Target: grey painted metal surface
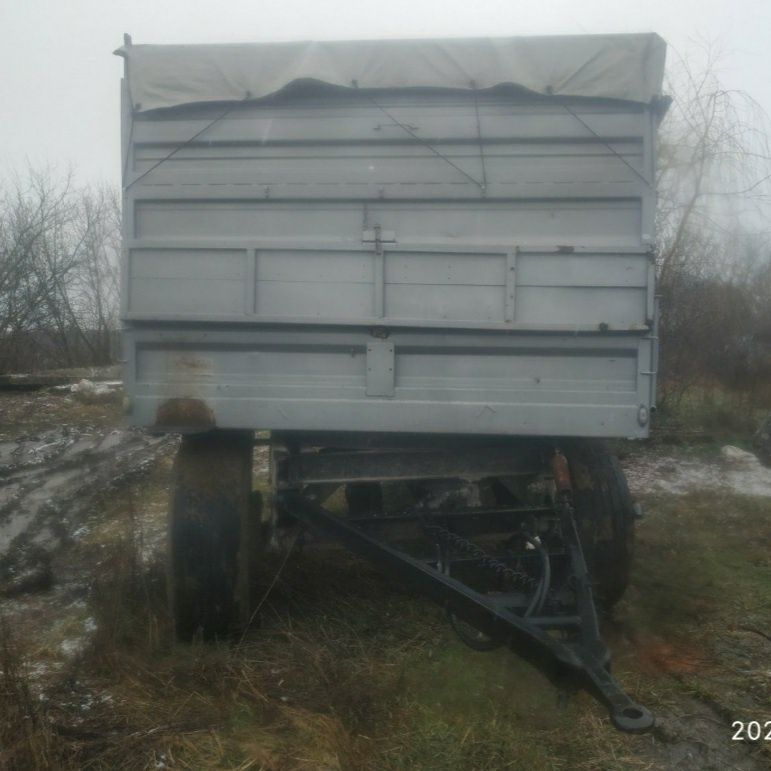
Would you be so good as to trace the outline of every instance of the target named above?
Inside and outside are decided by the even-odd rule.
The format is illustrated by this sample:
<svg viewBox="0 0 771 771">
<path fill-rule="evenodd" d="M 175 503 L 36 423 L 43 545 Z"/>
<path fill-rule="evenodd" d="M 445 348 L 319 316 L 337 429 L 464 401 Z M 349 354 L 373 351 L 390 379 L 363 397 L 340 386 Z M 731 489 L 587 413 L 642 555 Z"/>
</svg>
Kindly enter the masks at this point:
<svg viewBox="0 0 771 771">
<path fill-rule="evenodd" d="M 620 101 L 542 99 L 506 88 L 485 92 L 361 92 L 320 87 L 295 89 L 266 101 L 232 106 L 193 106 L 133 115 L 124 107 L 125 199 L 124 316 L 127 389 L 134 424 L 158 424 L 160 409 L 176 400 L 201 400 L 216 426 L 270 429 L 644 437 L 654 396 L 656 348 L 653 262 L 655 111 L 648 106 Z M 166 427 L 191 427 L 196 424 L 183 409 Z"/>
</svg>

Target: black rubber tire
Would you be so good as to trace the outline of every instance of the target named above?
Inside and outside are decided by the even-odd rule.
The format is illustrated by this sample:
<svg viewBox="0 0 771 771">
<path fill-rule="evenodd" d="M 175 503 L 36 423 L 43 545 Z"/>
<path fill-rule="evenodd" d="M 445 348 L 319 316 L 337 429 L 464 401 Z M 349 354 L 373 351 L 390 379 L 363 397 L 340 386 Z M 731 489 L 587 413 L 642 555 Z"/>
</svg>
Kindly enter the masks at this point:
<svg viewBox="0 0 771 771">
<path fill-rule="evenodd" d="M 596 597 L 600 606 L 609 609 L 621 599 L 629 584 L 634 552 L 635 507 L 624 474 L 616 458 L 602 441 L 584 440 L 567 446 L 565 450 L 571 471 L 576 519 L 589 572 L 594 584 Z"/>
<path fill-rule="evenodd" d="M 205 640 L 227 635 L 238 623 L 247 621 L 253 594 L 253 572 L 259 535 L 259 519 L 251 493 L 253 433 L 241 431 L 214 431 L 209 433 L 184 436 L 175 461 L 169 518 L 167 576 L 169 605 L 177 637 L 183 641 L 200 635 Z"/>
</svg>

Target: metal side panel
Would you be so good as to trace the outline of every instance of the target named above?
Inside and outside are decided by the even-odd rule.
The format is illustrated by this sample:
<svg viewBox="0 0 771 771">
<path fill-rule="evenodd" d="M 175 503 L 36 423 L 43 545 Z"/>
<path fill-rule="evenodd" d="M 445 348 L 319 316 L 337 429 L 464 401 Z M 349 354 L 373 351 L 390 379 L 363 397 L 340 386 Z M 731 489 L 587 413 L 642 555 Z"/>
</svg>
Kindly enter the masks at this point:
<svg viewBox="0 0 771 771">
<path fill-rule="evenodd" d="M 348 431 L 565 436 L 645 437 L 648 427 L 638 422 L 641 405 L 649 409 L 649 381 L 639 374 L 650 366 L 649 342 L 640 335 L 549 336 L 486 332 L 482 333 L 394 329 L 386 341 L 373 337 L 368 329 L 322 328 L 311 326 L 267 326 L 253 329 L 197 330 L 182 327 L 130 328 L 125 333 L 128 360 L 126 389 L 131 401 L 130 422 L 164 429 L 221 427 L 285 430 Z"/>
<path fill-rule="evenodd" d="M 280 248 L 253 243 L 216 249 L 199 246 L 163 248 L 156 243 L 142 248 L 130 247 L 128 263 L 128 320 L 276 321 L 356 324 L 443 325 L 556 331 L 560 329 L 638 331 L 651 327 L 650 306 L 651 283 L 649 254 L 638 250 L 565 249 L 420 242 L 349 245 Z"/>
<path fill-rule="evenodd" d="M 385 324 L 556 330 L 562 328 L 636 330 L 649 323 L 653 288 L 646 268 L 654 206 L 651 110 L 640 105 L 598 100 L 569 103 L 490 93 L 479 94 L 386 92 L 374 103 L 365 94 L 306 96 L 240 106 L 228 112 L 205 106 L 135 115 L 125 133 L 125 217 L 124 318 L 130 321 L 174 320 L 364 324 L 382 320 Z"/>
<path fill-rule="evenodd" d="M 162 187 L 134 195 L 132 208 L 134 230 L 125 232 L 135 248 L 155 242 L 171 247 L 192 242 L 208 247 L 232 244 L 271 244 L 280 248 L 298 243 L 307 247 L 338 244 L 361 245 L 364 233 L 375 223 L 395 233 L 399 243 L 435 241 L 457 244 L 517 244 L 585 246 L 645 249 L 641 245 L 642 212 L 639 200 L 625 198 L 509 200 L 500 201 L 476 198 L 464 201 L 431 200 L 405 201 L 381 199 L 376 190 L 372 201 L 362 194 L 359 202 L 326 199 L 287 201 L 253 194 L 223 201 L 216 196 L 217 187 L 170 191 Z M 402 193 L 408 197 L 413 191 L 405 188 Z"/>
</svg>

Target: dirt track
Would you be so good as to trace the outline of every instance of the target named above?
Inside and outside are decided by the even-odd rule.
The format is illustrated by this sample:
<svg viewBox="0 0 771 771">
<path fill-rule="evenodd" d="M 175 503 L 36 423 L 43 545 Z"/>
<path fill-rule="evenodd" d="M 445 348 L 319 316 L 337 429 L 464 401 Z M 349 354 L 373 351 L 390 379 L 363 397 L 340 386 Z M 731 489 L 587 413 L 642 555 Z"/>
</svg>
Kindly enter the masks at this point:
<svg viewBox="0 0 771 771">
<path fill-rule="evenodd" d="M 122 429 L 83 431 L 70 426 L 28 435 L 0 443 L 0 594 L 17 594 L 30 589 L 43 587 L 54 579 L 50 574 L 50 556 L 81 528 L 94 493 L 119 484 L 128 477 L 146 470 L 167 440 L 150 437 L 142 432 Z"/>
</svg>

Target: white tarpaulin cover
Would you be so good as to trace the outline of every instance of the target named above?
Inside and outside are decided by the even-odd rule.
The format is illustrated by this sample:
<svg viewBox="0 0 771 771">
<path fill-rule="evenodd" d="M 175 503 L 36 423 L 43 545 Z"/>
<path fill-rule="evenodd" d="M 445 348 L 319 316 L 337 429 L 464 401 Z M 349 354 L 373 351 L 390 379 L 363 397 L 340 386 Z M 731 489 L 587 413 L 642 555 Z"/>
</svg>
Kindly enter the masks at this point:
<svg viewBox="0 0 771 771">
<path fill-rule="evenodd" d="M 310 79 L 338 86 L 381 89 L 389 88 L 434 87 L 460 89 L 485 89 L 501 84 L 514 84 L 539 94 L 565 96 L 614 98 L 646 103 L 661 94 L 666 43 L 656 34 L 619 34 L 505 38 L 184 45 L 126 45 L 115 52 L 127 59 L 130 96 L 135 110 L 144 111 L 190 103 L 255 99 L 273 94 L 294 81 Z"/>
</svg>

